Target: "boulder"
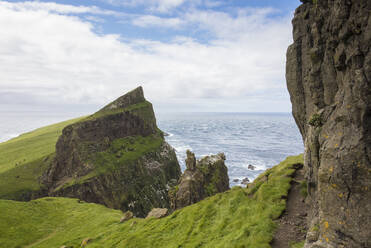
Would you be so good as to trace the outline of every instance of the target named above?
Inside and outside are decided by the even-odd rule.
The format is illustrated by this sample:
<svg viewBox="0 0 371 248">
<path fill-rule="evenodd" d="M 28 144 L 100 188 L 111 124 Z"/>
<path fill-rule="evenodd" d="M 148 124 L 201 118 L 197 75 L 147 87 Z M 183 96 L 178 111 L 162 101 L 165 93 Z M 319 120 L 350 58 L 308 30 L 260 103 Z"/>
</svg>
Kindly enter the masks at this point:
<svg viewBox="0 0 371 248">
<path fill-rule="evenodd" d="M 318 220 L 309 224 L 309 230 L 319 230 L 307 235 L 305 248 L 324 247 L 371 247 L 371 189 L 371 25 L 371 0 L 354 0 L 350 1 L 338 0 L 307 1 L 296 9 L 293 21 L 293 36 L 294 42 L 287 50 L 286 78 L 292 104 L 293 115 L 302 135 L 305 147 L 304 166 L 308 183 L 308 200 L 311 205 L 308 220 Z"/>
<path fill-rule="evenodd" d="M 188 150 L 187 152 L 186 169 L 182 175 L 178 185 L 174 187 L 170 193 L 171 205 L 173 209 L 181 208 L 190 205 L 199 201 L 206 197 L 211 196 L 217 193 L 223 192 L 229 189 L 229 181 L 227 168 L 224 163 L 225 159 L 225 155 L 222 153 L 215 155 L 208 156 L 196 161 L 195 154 Z"/>
<path fill-rule="evenodd" d="M 168 214 L 168 209 L 166 208 L 153 208 L 148 214 L 146 218 L 146 219 L 151 218 L 158 218 L 156 219 L 164 217 Z"/>
<path fill-rule="evenodd" d="M 120 218 L 120 223 L 122 223 L 133 218 L 134 216 L 132 212 L 130 211 L 126 211 L 121 219 Z"/>
<path fill-rule="evenodd" d="M 247 178 L 242 179 L 241 184 L 246 185 L 251 181 L 246 177 Z"/>
<path fill-rule="evenodd" d="M 255 170 L 256 167 L 250 164 L 248 166 L 249 171 L 250 170 Z"/>
</svg>

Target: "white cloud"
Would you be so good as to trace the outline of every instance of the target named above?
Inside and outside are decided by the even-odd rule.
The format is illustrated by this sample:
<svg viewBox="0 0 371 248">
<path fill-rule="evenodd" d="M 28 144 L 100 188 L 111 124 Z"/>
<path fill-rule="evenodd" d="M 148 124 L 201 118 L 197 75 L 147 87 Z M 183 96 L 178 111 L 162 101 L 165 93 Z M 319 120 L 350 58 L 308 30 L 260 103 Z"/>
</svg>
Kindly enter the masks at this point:
<svg viewBox="0 0 371 248">
<path fill-rule="evenodd" d="M 184 21 L 195 25 L 197 29 L 212 33 L 216 38 L 206 43 L 201 43 L 188 36 L 180 37 L 164 42 L 145 40 L 128 40 L 116 35 L 99 35 L 94 32 L 94 25 L 73 16 L 56 14 L 43 8 L 16 8 L 8 3 L 8 5 L 0 4 L 0 67 L 0 94 L 6 94 L 38 101 L 46 104 L 85 103 L 103 104 L 139 85 L 144 85 L 146 96 L 152 101 L 162 103 L 166 98 L 171 105 L 171 99 L 189 99 L 194 103 L 199 99 L 213 98 L 221 102 L 231 102 L 237 99 L 239 103 L 246 98 L 246 103 L 271 91 L 281 92 L 285 88 L 284 71 L 285 51 L 291 40 L 291 32 L 289 18 L 271 20 L 268 16 L 271 10 L 243 11 L 234 16 L 226 13 L 216 12 L 195 11 L 184 14 Z M 152 16 L 153 20 L 163 25 L 169 24 Z M 264 97 L 269 98 L 277 94 L 272 94 Z M 6 97 L 7 104 L 12 99 Z M 0 99 L 0 104 L 4 104 L 4 100 Z M 21 99 L 13 99 L 16 102 Z"/>
<path fill-rule="evenodd" d="M 103 10 L 95 6 L 78 6 L 62 4 L 58 4 L 54 2 L 47 2 L 29 1 L 24 2 L 19 2 L 15 3 L 5 2 L 0 2 L 0 7 L 6 8 L 10 10 L 19 11 L 41 11 L 41 10 L 49 12 L 53 12 L 63 14 L 81 14 L 88 13 L 102 15 L 121 15 L 117 12 L 108 10 Z"/>
<path fill-rule="evenodd" d="M 113 5 L 134 6 L 143 6 L 148 10 L 154 12 L 167 12 L 182 5 L 182 4 L 186 2 L 186 0 L 101 0 L 103 1 Z"/>
<path fill-rule="evenodd" d="M 156 26 L 164 28 L 177 28 L 183 24 L 183 21 L 179 18 L 162 18 L 157 16 L 149 15 L 143 15 L 136 18 L 134 18 L 132 24 L 141 27 L 151 27 Z"/>
</svg>

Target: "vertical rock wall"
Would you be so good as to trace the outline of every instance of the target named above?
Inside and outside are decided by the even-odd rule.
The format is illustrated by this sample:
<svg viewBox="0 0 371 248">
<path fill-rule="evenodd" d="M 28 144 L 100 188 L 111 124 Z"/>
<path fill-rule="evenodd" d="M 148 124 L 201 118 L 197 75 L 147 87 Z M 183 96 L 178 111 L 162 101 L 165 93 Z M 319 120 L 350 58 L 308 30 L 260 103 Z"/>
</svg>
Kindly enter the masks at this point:
<svg viewBox="0 0 371 248">
<path fill-rule="evenodd" d="M 297 8 L 293 22 L 294 43 L 288 48 L 287 54 L 286 77 L 293 107 L 293 114 L 302 135 L 305 146 L 305 167 L 311 204 L 310 225 L 305 247 L 371 247 L 371 174 L 371 47 L 371 0 L 302 0 L 303 4 Z"/>
</svg>

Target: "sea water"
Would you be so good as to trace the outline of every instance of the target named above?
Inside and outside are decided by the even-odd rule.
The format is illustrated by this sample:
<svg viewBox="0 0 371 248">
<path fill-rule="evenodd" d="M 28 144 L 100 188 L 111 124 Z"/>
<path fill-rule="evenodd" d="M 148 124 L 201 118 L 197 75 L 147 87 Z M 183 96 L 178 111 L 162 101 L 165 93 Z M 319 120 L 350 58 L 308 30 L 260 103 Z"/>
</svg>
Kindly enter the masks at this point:
<svg viewBox="0 0 371 248">
<path fill-rule="evenodd" d="M 158 124 L 161 129 L 169 134 L 166 139 L 175 149 L 183 171 L 185 167 L 186 149 L 188 149 L 194 152 L 197 158 L 207 155 L 223 152 L 226 156 L 226 162 L 231 186 L 237 185 L 241 184 L 242 179 L 247 178 L 251 181 L 265 170 L 272 167 L 291 155 L 297 155 L 303 152 L 303 145 L 301 136 L 293 118 L 290 113 L 180 113 L 176 114 L 158 114 Z M 255 169 L 248 169 L 249 165 L 253 165 Z"/>
<path fill-rule="evenodd" d="M 194 152 L 197 158 L 207 155 L 223 152 L 226 156 L 226 162 L 231 186 L 239 185 L 244 178 L 252 180 L 263 171 L 277 164 L 288 156 L 303 153 L 302 139 L 293 119 L 290 113 L 191 113 L 161 113 L 156 114 L 158 126 L 167 133 L 166 139 L 174 148 L 183 171 L 185 167 L 186 149 Z M 0 112 L 0 142 L 5 141 L 36 128 L 84 115 L 75 113 L 67 114 L 52 114 L 44 112 Z M 248 169 L 248 165 L 253 165 L 255 170 Z"/>
</svg>

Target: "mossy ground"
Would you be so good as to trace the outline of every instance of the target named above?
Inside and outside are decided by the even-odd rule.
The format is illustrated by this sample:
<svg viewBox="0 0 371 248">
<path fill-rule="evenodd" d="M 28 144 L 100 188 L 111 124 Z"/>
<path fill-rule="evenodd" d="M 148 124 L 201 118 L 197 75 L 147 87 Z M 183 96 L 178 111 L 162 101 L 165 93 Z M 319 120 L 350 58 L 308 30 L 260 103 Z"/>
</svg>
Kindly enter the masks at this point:
<svg viewBox="0 0 371 248">
<path fill-rule="evenodd" d="M 111 109 L 104 109 L 97 112 L 81 120 L 82 121 L 88 120 L 92 120 L 103 117 L 104 116 L 126 112 L 129 112 L 136 115 L 140 117 L 144 120 L 149 122 L 153 122 L 155 117 L 154 118 L 153 108 L 151 103 L 147 101 L 146 101 L 139 103 L 129 106 L 126 108 L 120 108 L 109 110 Z"/>
<path fill-rule="evenodd" d="M 229 247 L 269 247 L 276 225 L 274 221 L 280 216 L 285 207 L 285 198 L 290 187 L 291 176 L 294 171 L 293 164 L 302 162 L 302 156 L 289 157 L 289 158 L 260 176 L 248 189 L 236 187 L 226 192 L 215 195 L 188 207 L 176 211 L 169 216 L 161 219 L 133 219 L 121 224 L 118 222 L 123 213 L 94 204 L 80 203 L 75 199 L 57 198 L 46 198 L 24 203 L 4 200 L 0 200 L 0 247 L 59 247 L 63 245 L 75 247 L 79 247 L 83 239 L 91 238 L 86 247 Z"/>
<path fill-rule="evenodd" d="M 59 136 L 60 136 L 64 127 L 75 122 L 80 120 L 82 118 L 78 118 L 37 129 L 21 135 L 4 143 L 0 143 L 0 198 L 13 199 L 17 199 L 22 198 L 30 192 L 39 190 L 40 188 L 39 178 L 47 167 L 55 151 L 55 145 Z"/>
<path fill-rule="evenodd" d="M 116 139 L 111 143 L 109 148 L 105 151 L 94 154 L 87 162 L 94 165 L 94 170 L 88 174 L 82 177 L 78 178 L 71 178 L 71 180 L 62 186 L 64 187 L 68 187 L 73 185 L 77 183 L 80 184 L 88 180 L 93 177 L 118 170 L 127 169 L 130 168 L 123 168 L 123 166 L 127 167 L 145 154 L 155 151 L 163 144 L 164 140 L 160 133 L 157 133 L 146 137 L 140 136 L 132 136 L 124 138 Z"/>
</svg>

